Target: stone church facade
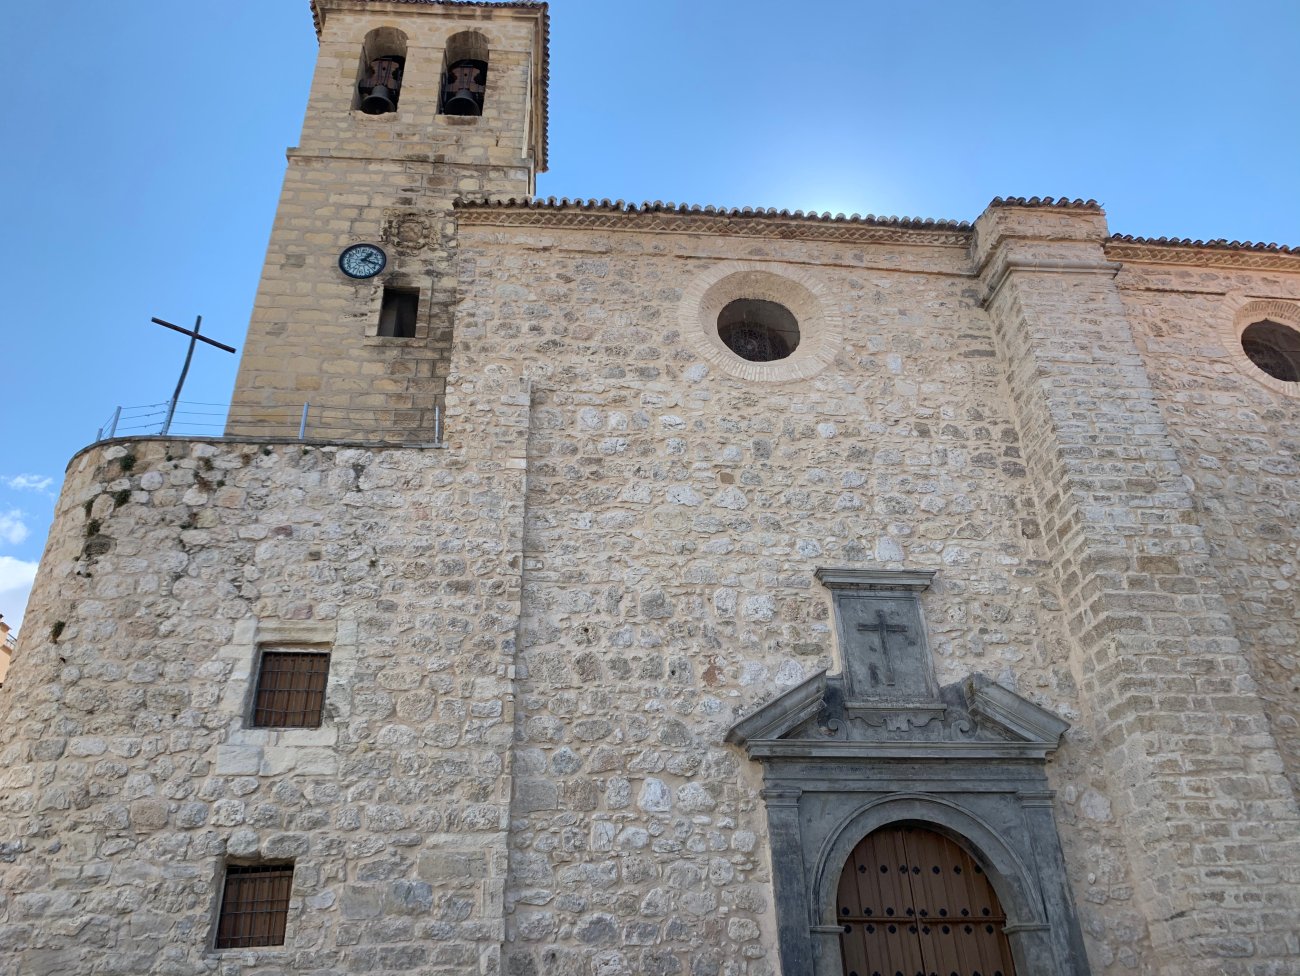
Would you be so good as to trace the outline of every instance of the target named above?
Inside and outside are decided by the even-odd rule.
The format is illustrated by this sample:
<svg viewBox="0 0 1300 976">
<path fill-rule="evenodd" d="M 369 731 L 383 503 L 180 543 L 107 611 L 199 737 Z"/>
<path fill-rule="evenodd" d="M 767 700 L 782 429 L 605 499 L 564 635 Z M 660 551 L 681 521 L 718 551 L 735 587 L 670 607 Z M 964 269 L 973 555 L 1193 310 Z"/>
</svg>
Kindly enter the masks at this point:
<svg viewBox="0 0 1300 976">
<path fill-rule="evenodd" d="M 1300 603 L 1300 256 L 1286 247 L 1124 238 L 1091 200 L 996 199 L 974 223 L 532 199 L 546 156 L 548 10 L 538 3 L 314 0 L 320 55 L 301 141 L 290 160 L 225 437 L 106 440 L 72 458 L 12 669 L 0 695 L 0 972 L 20 974 L 501 974 L 505 976 L 867 976 L 873 972 L 1284 976 L 1300 972 Z"/>
</svg>

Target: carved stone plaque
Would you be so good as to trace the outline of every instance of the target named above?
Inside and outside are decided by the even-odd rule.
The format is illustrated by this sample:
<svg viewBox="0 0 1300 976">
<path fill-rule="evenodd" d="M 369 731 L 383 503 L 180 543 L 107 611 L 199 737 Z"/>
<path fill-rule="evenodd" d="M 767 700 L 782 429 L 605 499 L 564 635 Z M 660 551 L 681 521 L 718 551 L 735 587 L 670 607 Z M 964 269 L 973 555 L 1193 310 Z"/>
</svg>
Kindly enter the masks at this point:
<svg viewBox="0 0 1300 976">
<path fill-rule="evenodd" d="M 919 592 L 928 586 L 933 572 L 846 570 L 818 570 L 818 578 L 833 591 L 835 614 L 843 660 L 846 692 L 851 702 L 876 705 L 937 703 L 937 687 L 920 611 Z"/>
<path fill-rule="evenodd" d="M 845 656 L 844 664 L 853 697 L 913 701 L 931 699 L 933 695 L 928 677 L 928 653 L 923 638 L 917 601 L 910 595 L 880 594 L 855 595 L 843 594 L 836 600 Z"/>
<path fill-rule="evenodd" d="M 434 220 L 432 215 L 414 211 L 390 210 L 385 211 L 382 238 L 385 242 L 410 250 L 417 250 L 430 244 L 434 236 Z"/>
</svg>

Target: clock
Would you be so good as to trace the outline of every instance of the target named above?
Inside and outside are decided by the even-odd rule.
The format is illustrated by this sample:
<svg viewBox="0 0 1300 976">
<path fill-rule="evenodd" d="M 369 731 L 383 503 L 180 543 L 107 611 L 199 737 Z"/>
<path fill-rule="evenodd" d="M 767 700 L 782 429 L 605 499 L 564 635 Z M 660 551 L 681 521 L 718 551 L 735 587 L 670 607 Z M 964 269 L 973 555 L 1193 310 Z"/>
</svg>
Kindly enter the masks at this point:
<svg viewBox="0 0 1300 976">
<path fill-rule="evenodd" d="M 367 243 L 360 243 L 349 246 L 341 252 L 338 264 L 343 273 L 353 278 L 362 279 L 373 277 L 384 270 L 387 258 L 384 250 L 376 245 Z"/>
</svg>

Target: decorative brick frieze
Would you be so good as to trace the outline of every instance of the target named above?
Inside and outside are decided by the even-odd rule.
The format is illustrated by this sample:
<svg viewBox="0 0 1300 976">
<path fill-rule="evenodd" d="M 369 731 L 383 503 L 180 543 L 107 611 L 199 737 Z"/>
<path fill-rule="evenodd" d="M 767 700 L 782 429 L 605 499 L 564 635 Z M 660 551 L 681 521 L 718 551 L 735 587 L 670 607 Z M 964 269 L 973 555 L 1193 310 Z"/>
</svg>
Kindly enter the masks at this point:
<svg viewBox="0 0 1300 976">
<path fill-rule="evenodd" d="M 972 237 L 969 223 L 928 219 L 821 214 L 759 208 L 734 209 L 657 203 L 627 204 L 622 201 L 517 199 L 457 200 L 457 214 L 468 224 L 493 226 L 641 231 L 702 235 L 707 234 L 848 243 L 882 243 L 931 247 L 968 248 Z"/>
</svg>

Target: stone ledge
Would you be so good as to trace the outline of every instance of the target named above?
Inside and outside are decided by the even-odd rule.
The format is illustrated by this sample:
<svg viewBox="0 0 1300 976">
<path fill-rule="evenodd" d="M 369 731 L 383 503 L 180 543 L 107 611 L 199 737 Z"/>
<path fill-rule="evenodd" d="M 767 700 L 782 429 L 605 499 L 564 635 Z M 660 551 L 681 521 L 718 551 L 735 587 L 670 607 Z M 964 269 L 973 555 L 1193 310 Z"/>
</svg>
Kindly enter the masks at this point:
<svg viewBox="0 0 1300 976">
<path fill-rule="evenodd" d="M 80 457 L 91 450 L 140 443 L 169 442 L 173 443 L 225 445 L 246 444 L 258 446 L 267 445 L 300 445 L 304 447 L 379 450 L 447 450 L 447 442 L 403 444 L 385 441 L 305 439 L 289 437 L 257 437 L 245 435 L 228 435 L 213 437 L 176 437 L 168 435 L 138 435 L 136 436 L 108 438 L 86 445 L 73 454 L 65 466 L 65 471 Z"/>
<path fill-rule="evenodd" d="M 831 589 L 846 588 L 880 590 L 897 590 L 922 591 L 930 586 L 936 574 L 937 570 L 890 570 L 847 568 L 817 567 L 814 573 L 816 579 Z"/>
</svg>

